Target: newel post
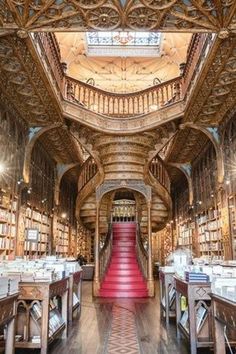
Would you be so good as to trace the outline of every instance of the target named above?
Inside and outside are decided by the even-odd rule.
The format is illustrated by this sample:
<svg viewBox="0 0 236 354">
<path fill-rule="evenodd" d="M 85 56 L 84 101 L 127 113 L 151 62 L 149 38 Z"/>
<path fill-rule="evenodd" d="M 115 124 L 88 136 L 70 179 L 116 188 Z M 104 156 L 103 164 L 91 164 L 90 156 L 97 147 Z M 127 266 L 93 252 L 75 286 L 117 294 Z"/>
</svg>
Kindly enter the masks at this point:
<svg viewBox="0 0 236 354">
<path fill-rule="evenodd" d="M 98 296 L 99 295 L 100 285 L 100 271 L 99 267 L 100 263 L 99 256 L 100 245 L 99 224 L 100 204 L 100 200 L 97 200 L 96 203 L 96 215 L 95 234 L 94 248 L 95 260 L 95 270 L 93 284 L 93 294 L 94 296 Z"/>
<path fill-rule="evenodd" d="M 152 257 L 152 234 L 151 215 L 151 200 L 148 200 L 147 203 L 147 207 L 148 225 L 148 280 L 147 278 L 148 293 L 149 297 L 153 297 L 155 293 L 154 286 L 153 270 Z"/>
</svg>

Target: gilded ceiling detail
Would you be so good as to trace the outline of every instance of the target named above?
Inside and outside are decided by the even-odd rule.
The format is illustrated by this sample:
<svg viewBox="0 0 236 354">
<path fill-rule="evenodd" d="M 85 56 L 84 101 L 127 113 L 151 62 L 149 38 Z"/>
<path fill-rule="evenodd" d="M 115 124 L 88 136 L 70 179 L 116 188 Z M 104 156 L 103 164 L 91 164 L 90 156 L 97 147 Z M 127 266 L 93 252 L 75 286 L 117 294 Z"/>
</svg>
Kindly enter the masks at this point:
<svg viewBox="0 0 236 354">
<path fill-rule="evenodd" d="M 35 0 L 0 0 L 0 23 L 3 28 L 19 28 L 23 36 L 25 30 L 29 31 L 41 29 L 46 30 L 59 30 L 64 29 L 82 31 L 94 29 L 96 30 L 131 29 L 178 31 L 188 30 L 193 31 L 208 31 L 219 32 L 223 29 L 235 30 L 235 26 L 228 27 L 235 10 L 235 0 L 214 0 L 210 1 L 204 0 L 200 1 L 192 0 L 187 1 L 181 0 L 129 0 L 125 1 L 115 0 L 43 0 L 39 1 Z"/>
<path fill-rule="evenodd" d="M 142 49 L 134 49 L 136 55 L 132 57 L 111 56 L 107 55 L 103 57 L 94 56 L 90 56 L 87 51 L 87 42 L 85 33 L 57 33 L 56 35 L 61 51 L 61 60 L 67 64 L 67 74 L 72 77 L 81 81 L 85 82 L 92 78 L 94 81 L 95 86 L 107 91 L 123 93 L 138 91 L 145 89 L 154 85 L 155 81 L 164 82 L 169 80 L 178 76 L 180 72 L 179 65 L 186 61 L 187 50 L 191 37 L 190 33 L 173 34 L 169 33 L 162 34 L 161 38 L 160 55 L 156 57 L 148 57 L 144 58 L 140 56 Z"/>
</svg>

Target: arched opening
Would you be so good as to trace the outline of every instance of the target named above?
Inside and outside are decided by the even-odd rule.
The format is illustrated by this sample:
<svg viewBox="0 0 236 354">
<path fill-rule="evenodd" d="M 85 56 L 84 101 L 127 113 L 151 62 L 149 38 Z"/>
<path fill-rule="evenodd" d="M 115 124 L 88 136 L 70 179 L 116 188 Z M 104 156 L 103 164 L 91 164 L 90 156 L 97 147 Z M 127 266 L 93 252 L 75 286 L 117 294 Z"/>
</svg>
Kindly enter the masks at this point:
<svg viewBox="0 0 236 354">
<path fill-rule="evenodd" d="M 137 207 L 135 197 L 133 192 L 128 190 L 120 190 L 116 192 L 115 193 L 112 203 L 112 221 L 115 222 L 134 222 L 136 219 L 136 213 Z"/>
</svg>

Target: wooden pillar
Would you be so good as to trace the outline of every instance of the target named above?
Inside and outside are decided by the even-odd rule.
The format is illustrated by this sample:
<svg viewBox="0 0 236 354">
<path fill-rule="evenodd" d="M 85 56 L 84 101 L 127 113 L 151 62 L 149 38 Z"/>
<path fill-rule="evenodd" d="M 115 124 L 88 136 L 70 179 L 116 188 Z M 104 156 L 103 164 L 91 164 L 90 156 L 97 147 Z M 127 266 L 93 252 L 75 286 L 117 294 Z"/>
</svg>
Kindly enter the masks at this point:
<svg viewBox="0 0 236 354">
<path fill-rule="evenodd" d="M 99 219 L 100 205 L 100 201 L 96 201 L 96 217 L 95 234 L 95 238 L 94 242 L 95 250 L 94 254 L 95 258 L 95 270 L 93 284 L 93 294 L 94 296 L 98 296 L 99 295 L 100 283 L 100 278 L 99 259 L 99 249 L 100 245 L 99 224 Z"/>
<path fill-rule="evenodd" d="M 154 282 L 153 273 L 152 254 L 152 235 L 151 216 L 151 201 L 148 201 L 147 204 L 148 214 L 147 212 L 148 220 L 148 277 L 147 281 L 148 289 L 149 296 L 152 297 L 154 296 Z"/>
</svg>

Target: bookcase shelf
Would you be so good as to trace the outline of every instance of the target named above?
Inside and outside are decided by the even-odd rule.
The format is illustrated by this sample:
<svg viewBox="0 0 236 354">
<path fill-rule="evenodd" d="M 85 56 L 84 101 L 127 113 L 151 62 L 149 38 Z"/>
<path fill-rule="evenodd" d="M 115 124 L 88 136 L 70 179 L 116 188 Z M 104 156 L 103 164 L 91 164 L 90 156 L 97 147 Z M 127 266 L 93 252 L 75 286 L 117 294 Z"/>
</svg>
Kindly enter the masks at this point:
<svg viewBox="0 0 236 354">
<path fill-rule="evenodd" d="M 18 201 L 13 195 L 9 195 L 5 192 L 1 191 L 3 193 L 3 197 L 1 198 L 0 211 L 0 259 L 7 259 L 11 257 L 13 258 L 15 254 L 16 239 L 17 207 Z"/>
<path fill-rule="evenodd" d="M 51 220 L 50 216 L 45 213 L 34 208 L 29 206 L 27 206 L 25 213 L 25 238 L 26 238 L 28 228 L 29 229 L 34 229 L 38 230 L 38 242 L 33 243 L 25 239 L 24 245 L 24 255 L 27 257 L 40 257 L 48 255 L 50 252 L 50 247 L 51 225 Z"/>
<path fill-rule="evenodd" d="M 198 229 L 199 250 L 200 256 L 204 256 L 214 260 L 217 259 L 224 259 L 224 254 L 222 238 L 221 225 L 220 213 L 219 213 L 218 209 L 214 209 L 212 208 L 200 214 L 196 217 L 197 231 Z"/>
<path fill-rule="evenodd" d="M 69 256 L 69 226 L 67 222 L 66 221 L 58 220 L 57 227 L 57 236 L 56 251 L 56 255 L 58 256 L 62 256 L 64 257 Z"/>
</svg>

